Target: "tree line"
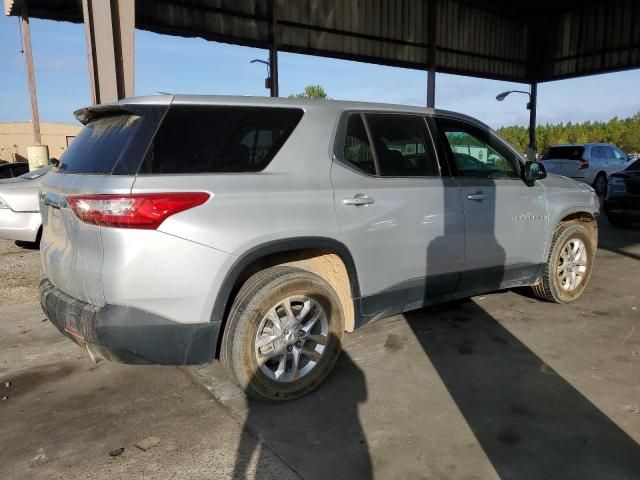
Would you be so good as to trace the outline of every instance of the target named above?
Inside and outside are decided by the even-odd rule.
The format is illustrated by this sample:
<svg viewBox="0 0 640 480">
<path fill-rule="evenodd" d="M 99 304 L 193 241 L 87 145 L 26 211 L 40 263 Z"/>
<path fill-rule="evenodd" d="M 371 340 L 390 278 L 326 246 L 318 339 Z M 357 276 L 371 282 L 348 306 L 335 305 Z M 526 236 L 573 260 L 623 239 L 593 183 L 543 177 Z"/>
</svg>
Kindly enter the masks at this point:
<svg viewBox="0 0 640 480">
<path fill-rule="evenodd" d="M 542 154 L 549 146 L 558 144 L 587 143 L 601 142 L 614 144 L 626 152 L 640 152 L 640 111 L 633 116 L 623 119 L 615 117 L 606 122 L 561 123 L 541 125 L 537 126 L 536 133 L 537 151 Z M 528 128 L 520 126 L 508 126 L 498 129 L 499 134 L 522 152 L 526 152 L 529 141 Z"/>
</svg>

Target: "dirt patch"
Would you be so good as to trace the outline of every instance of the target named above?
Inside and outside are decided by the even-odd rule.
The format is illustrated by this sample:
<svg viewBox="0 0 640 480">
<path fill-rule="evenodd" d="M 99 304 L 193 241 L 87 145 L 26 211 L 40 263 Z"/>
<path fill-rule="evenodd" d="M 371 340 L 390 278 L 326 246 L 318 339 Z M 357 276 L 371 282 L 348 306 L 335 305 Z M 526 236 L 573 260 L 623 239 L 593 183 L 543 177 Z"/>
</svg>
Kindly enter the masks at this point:
<svg viewBox="0 0 640 480">
<path fill-rule="evenodd" d="M 0 240 L 0 297 L 3 305 L 14 304 L 29 300 L 36 299 L 39 281 L 41 276 L 40 257 L 39 250 L 21 247 L 10 241 Z"/>
</svg>

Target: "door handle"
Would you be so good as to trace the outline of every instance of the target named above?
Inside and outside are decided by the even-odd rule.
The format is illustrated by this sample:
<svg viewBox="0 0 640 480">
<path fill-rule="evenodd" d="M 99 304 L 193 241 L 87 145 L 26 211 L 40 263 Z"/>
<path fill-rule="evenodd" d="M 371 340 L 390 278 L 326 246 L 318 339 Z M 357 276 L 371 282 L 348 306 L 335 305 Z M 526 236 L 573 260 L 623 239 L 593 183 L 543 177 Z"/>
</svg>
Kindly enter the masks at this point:
<svg viewBox="0 0 640 480">
<path fill-rule="evenodd" d="M 346 205 L 363 206 L 375 203 L 374 202 L 374 199 L 367 196 L 363 194 L 357 194 L 350 198 L 346 198 L 343 200 L 343 204 Z"/>
<path fill-rule="evenodd" d="M 488 196 L 488 195 L 481 192 L 476 192 L 478 193 L 467 195 L 467 198 L 474 201 L 481 202 L 489 197 Z"/>
</svg>

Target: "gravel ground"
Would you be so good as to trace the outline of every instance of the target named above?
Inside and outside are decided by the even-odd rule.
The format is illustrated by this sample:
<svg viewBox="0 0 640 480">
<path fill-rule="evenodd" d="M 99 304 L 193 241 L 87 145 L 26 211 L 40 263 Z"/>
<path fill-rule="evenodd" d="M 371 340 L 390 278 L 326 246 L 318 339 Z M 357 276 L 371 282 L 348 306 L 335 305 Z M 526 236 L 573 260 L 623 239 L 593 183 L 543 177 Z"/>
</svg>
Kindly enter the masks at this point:
<svg viewBox="0 0 640 480">
<path fill-rule="evenodd" d="M 39 251 L 35 249 L 24 248 L 12 242 L 0 240 L 0 305 L 7 305 L 31 300 L 37 297 L 37 290 L 41 272 Z"/>
<path fill-rule="evenodd" d="M 266 446 L 249 434 L 233 416 L 203 389 L 176 367 L 132 366 L 102 361 L 93 365 L 86 353 L 45 321 L 37 299 L 37 287 L 41 272 L 38 251 L 20 248 L 12 242 L 0 241 L 0 480 L 27 479 L 92 479 L 103 480 L 126 479 L 190 479 L 246 478 L 274 479 L 285 480 L 299 477 Z M 248 441 L 258 446 L 260 454 L 244 455 L 238 446 Z M 117 457 L 111 457 L 109 452 L 123 450 Z"/>
</svg>

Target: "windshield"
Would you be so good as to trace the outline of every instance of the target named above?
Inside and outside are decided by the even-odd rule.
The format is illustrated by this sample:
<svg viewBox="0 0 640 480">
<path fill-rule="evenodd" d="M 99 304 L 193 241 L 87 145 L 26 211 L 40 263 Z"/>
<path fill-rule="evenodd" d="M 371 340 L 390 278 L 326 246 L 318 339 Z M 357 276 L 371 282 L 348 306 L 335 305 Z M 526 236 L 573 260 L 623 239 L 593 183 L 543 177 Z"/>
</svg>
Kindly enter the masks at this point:
<svg viewBox="0 0 640 480">
<path fill-rule="evenodd" d="M 29 179 L 30 180 L 38 178 L 50 171 L 51 167 L 47 165 L 47 167 L 40 168 L 32 171 L 30 171 L 19 176 L 19 178 Z"/>
<path fill-rule="evenodd" d="M 574 146 L 557 146 L 553 147 L 550 147 L 548 151 L 543 155 L 543 160 L 552 159 L 579 160 L 581 159 L 584 152 L 584 147 Z"/>
</svg>

